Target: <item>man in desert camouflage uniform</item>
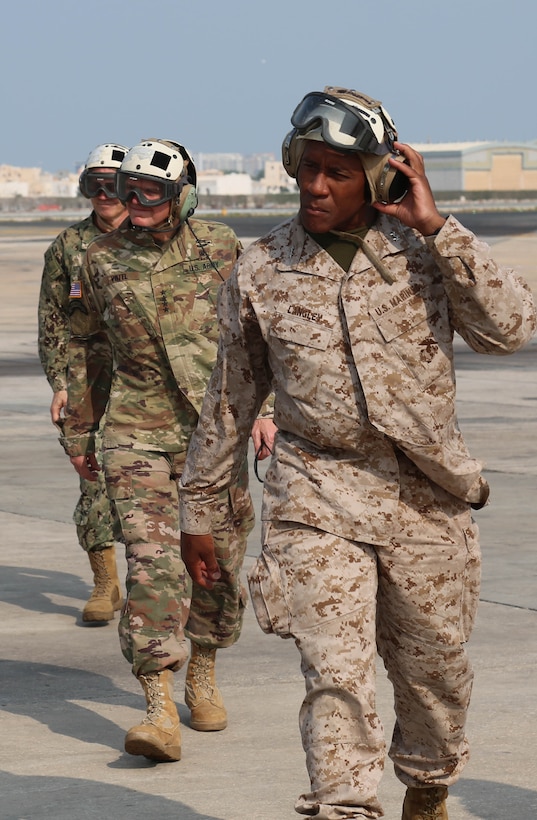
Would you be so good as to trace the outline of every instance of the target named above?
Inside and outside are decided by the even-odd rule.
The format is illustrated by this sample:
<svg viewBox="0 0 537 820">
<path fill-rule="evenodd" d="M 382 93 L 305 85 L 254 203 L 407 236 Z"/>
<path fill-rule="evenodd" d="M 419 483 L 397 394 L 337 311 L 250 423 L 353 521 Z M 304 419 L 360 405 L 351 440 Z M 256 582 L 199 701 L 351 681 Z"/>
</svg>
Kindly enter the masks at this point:
<svg viewBox="0 0 537 820">
<path fill-rule="evenodd" d="M 116 197 L 116 172 L 129 149 L 118 144 L 106 143 L 95 147 L 89 155 L 79 180 L 80 192 L 92 203 L 92 211 L 88 217 L 64 230 L 49 247 L 45 254 L 38 309 L 38 346 L 41 363 L 54 394 L 50 409 L 52 421 L 61 429 L 63 425 L 63 414 L 67 399 L 69 321 L 69 299 L 71 288 L 77 289 L 86 250 L 93 238 L 116 229 L 127 216 L 125 205 Z M 121 608 L 123 602 L 116 564 L 114 519 L 103 478 L 100 474 L 95 482 L 80 477 L 80 496 L 74 514 L 79 543 L 88 555 L 94 578 L 94 588 L 83 609 L 82 618 L 83 622 L 97 622 L 113 620 L 115 611 Z M 110 344 L 104 340 L 101 355 L 110 355 Z"/>
<path fill-rule="evenodd" d="M 375 706 L 375 662 L 377 646 L 394 687 L 396 723 L 389 753 L 399 779 L 407 786 L 402 820 L 447 820 L 447 788 L 457 780 L 469 754 L 465 726 L 473 674 L 463 645 L 470 635 L 478 601 L 480 570 L 478 535 L 470 510 L 484 506 L 489 492 L 478 462 L 470 456 L 456 424 L 453 337 L 456 330 L 475 351 L 503 355 L 519 349 L 535 331 L 535 309 L 529 288 L 517 275 L 496 265 L 488 248 L 454 218 L 438 213 L 419 153 L 398 141 L 393 122 L 380 103 L 353 90 L 332 87 L 306 95 L 292 116 L 293 129 L 283 144 L 283 163 L 300 188 L 300 212 L 248 248 L 221 292 L 219 361 L 211 379 L 181 481 L 182 551 L 192 579 L 209 588 L 218 574 L 210 531 L 215 500 L 233 478 L 246 451 L 248 427 L 269 390 L 274 388 L 277 434 L 264 488 L 262 552 L 248 578 L 256 615 L 263 630 L 295 639 L 307 688 L 299 719 L 312 789 L 297 800 L 296 812 L 321 819 L 382 817 L 377 791 L 385 756 L 383 731 Z"/>
<path fill-rule="evenodd" d="M 248 535 L 254 523 L 253 509 L 247 482 L 247 463 L 244 458 L 232 485 L 219 496 L 213 530 L 222 580 L 210 592 L 194 585 L 190 602 L 190 585 L 180 553 L 177 485 L 217 351 L 216 293 L 242 250 L 236 235 L 226 225 L 191 219 L 197 203 L 195 166 L 184 147 L 172 141 L 150 139 L 131 148 L 118 171 L 118 195 L 127 204 L 129 219 L 114 233 L 95 240 L 88 249 L 78 293 L 71 293 L 71 324 L 69 397 L 63 443 L 78 473 L 91 480 L 98 468 L 94 455 L 94 435 L 103 414 L 102 447 L 104 474 L 122 531 L 127 560 L 127 597 L 119 625 L 121 648 L 146 693 L 147 711 L 145 719 L 126 734 L 125 751 L 163 761 L 181 759 L 180 723 L 173 697 L 173 675 L 188 659 L 185 631 L 191 642 L 191 657 L 187 668 L 185 698 L 191 712 L 191 727 L 201 731 L 219 731 L 227 726 L 227 715 L 214 672 L 216 648 L 231 646 L 240 635 L 246 595 L 239 578 Z M 271 439 L 272 420 L 257 421 L 254 442 Z M 111 342 L 114 361 L 98 355 L 104 340 Z"/>
</svg>

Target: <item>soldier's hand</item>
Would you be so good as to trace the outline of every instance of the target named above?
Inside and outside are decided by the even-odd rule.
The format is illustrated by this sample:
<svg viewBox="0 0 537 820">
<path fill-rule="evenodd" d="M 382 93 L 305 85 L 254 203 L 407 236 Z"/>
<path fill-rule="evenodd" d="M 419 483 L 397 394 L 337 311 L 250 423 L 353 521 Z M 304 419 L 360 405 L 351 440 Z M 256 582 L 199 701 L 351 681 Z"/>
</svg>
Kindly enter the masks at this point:
<svg viewBox="0 0 537 820">
<path fill-rule="evenodd" d="M 255 421 L 252 430 L 251 435 L 257 459 L 262 460 L 266 458 L 273 452 L 275 435 L 278 429 L 271 418 L 260 418 Z"/>
<path fill-rule="evenodd" d="M 63 419 L 62 414 L 62 410 L 67 404 L 67 399 L 68 397 L 67 390 L 60 390 L 55 392 L 50 406 L 50 413 L 53 424 L 61 423 Z"/>
<path fill-rule="evenodd" d="M 205 589 L 211 590 L 221 575 L 216 559 L 213 538 L 211 534 L 199 535 L 194 535 L 181 532 L 181 554 L 188 572 L 194 582 Z"/>
<path fill-rule="evenodd" d="M 432 191 L 425 172 L 425 164 L 422 155 L 404 143 L 395 142 L 394 146 L 405 158 L 406 162 L 402 163 L 396 160 L 389 158 L 389 164 L 408 178 L 408 191 L 400 202 L 388 205 L 374 202 L 374 207 L 381 212 L 395 217 L 408 227 L 416 229 L 425 236 L 432 235 L 443 226 L 446 220 L 438 211 Z"/>
<path fill-rule="evenodd" d="M 97 473 L 101 471 L 94 453 L 86 455 L 78 456 L 71 456 L 70 460 L 77 473 L 83 478 L 90 481 L 97 481 Z"/>
</svg>

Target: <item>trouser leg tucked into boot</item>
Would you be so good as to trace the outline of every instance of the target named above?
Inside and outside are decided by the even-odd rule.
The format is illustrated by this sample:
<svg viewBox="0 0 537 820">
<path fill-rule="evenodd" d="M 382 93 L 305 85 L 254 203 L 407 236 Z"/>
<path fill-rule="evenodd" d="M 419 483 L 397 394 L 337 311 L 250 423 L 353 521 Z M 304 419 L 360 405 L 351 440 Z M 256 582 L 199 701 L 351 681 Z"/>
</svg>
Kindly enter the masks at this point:
<svg viewBox="0 0 537 820">
<path fill-rule="evenodd" d="M 147 707 L 147 714 L 142 723 L 130 729 L 125 737 L 125 751 L 133 755 L 142 755 L 150 759 L 158 761 L 177 761 L 181 759 L 181 745 L 180 722 L 173 696 L 173 672 L 168 669 L 160 671 L 144 674 L 138 676 L 146 697 Z"/>
<path fill-rule="evenodd" d="M 187 669 L 185 685 L 185 701 L 191 712 L 191 719 L 190 724 L 193 729 L 200 731 L 218 731 L 227 727 L 227 715 L 220 692 L 216 686 L 215 679 L 215 659 L 216 649 L 205 648 L 191 641 L 191 657 Z"/>
<path fill-rule="evenodd" d="M 448 820 L 447 806 L 446 803 L 448 791 L 447 787 L 443 786 L 433 786 L 435 787 L 418 788 L 408 787 L 403 806 L 402 820 Z"/>
<path fill-rule="evenodd" d="M 94 578 L 94 588 L 83 610 L 82 617 L 83 622 L 106 621 L 114 619 L 114 612 L 122 608 L 123 602 L 116 564 L 115 547 L 111 546 L 102 550 L 87 552 Z"/>
</svg>

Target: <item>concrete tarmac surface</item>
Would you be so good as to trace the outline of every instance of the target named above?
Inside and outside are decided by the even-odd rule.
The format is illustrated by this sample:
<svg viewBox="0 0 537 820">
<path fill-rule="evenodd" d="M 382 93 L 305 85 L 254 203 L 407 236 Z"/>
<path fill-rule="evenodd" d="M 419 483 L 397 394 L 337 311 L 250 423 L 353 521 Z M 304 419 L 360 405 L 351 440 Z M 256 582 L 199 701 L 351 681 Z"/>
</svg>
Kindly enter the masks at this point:
<svg viewBox="0 0 537 820">
<path fill-rule="evenodd" d="M 185 820 L 292 820 L 295 800 L 308 784 L 298 727 L 298 712 L 304 689 L 295 644 L 261 633 L 249 606 L 240 642 L 217 655 L 217 676 L 229 714 L 229 727 L 221 733 L 201 733 L 191 730 L 184 700 L 184 669 L 176 675 L 175 693 L 183 726 L 183 760 L 158 764 L 123 752 L 124 733 L 145 715 L 143 693 L 119 650 L 116 620 L 105 626 L 83 626 L 80 613 L 90 590 L 91 573 L 87 558 L 77 544 L 72 514 L 77 498 L 77 478 L 58 442 L 48 414 L 51 392 L 38 364 L 36 349 L 36 313 L 43 252 L 59 228 L 44 233 L 34 229 L 0 236 L 0 525 L 0 820 L 67 820 L 155 818 Z M 535 340 L 522 352 L 506 358 L 480 357 L 457 345 L 458 403 L 461 425 L 473 455 L 484 460 L 492 492 L 490 505 L 476 513 L 483 551 L 483 579 L 480 610 L 468 650 L 476 672 L 468 729 L 472 755 L 460 781 L 449 791 L 449 820 L 534 820 L 537 816 L 537 360 Z M 537 295 L 537 232 L 488 238 L 498 260 L 523 272 Z M 399 820 L 404 792 L 388 759 L 380 793 L 387 820 Z M 389 738 L 393 724 L 391 687 L 379 663 L 377 704 Z M 259 550 L 259 526 L 250 538 L 245 570 Z M 261 486 L 252 475 L 253 498 L 259 511 Z M 126 566 L 118 548 L 120 572 Z"/>
</svg>

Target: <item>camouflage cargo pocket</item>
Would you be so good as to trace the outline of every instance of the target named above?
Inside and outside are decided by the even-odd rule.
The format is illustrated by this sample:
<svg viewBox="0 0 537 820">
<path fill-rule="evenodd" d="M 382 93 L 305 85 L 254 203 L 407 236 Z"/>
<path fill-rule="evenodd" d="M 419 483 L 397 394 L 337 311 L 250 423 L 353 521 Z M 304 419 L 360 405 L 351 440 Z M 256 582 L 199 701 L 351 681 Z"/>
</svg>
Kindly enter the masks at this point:
<svg viewBox="0 0 537 820">
<path fill-rule="evenodd" d="M 264 549 L 248 574 L 248 583 L 255 615 L 261 629 L 266 633 L 274 633 L 283 638 L 291 638 L 290 625 L 290 613 L 284 595 L 279 564 L 269 550 Z"/>
</svg>

